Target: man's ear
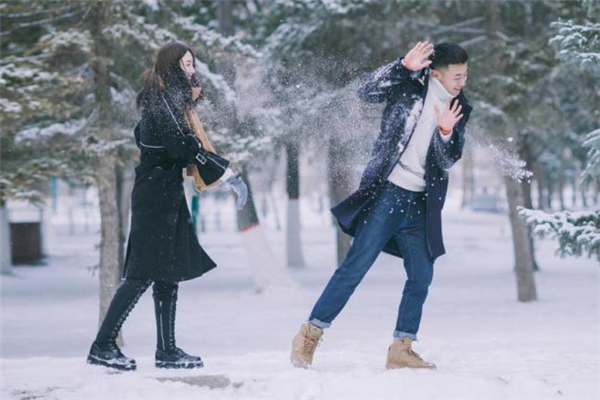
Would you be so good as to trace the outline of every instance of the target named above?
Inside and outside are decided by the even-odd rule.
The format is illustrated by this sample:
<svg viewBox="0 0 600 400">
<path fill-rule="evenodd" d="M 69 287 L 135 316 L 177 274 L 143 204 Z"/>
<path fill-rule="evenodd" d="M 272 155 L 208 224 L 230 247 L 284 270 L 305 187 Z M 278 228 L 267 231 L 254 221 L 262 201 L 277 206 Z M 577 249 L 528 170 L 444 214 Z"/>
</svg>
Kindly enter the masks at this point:
<svg viewBox="0 0 600 400">
<path fill-rule="evenodd" d="M 439 79 L 440 75 L 438 71 L 434 69 L 431 69 L 431 76 Z"/>
</svg>

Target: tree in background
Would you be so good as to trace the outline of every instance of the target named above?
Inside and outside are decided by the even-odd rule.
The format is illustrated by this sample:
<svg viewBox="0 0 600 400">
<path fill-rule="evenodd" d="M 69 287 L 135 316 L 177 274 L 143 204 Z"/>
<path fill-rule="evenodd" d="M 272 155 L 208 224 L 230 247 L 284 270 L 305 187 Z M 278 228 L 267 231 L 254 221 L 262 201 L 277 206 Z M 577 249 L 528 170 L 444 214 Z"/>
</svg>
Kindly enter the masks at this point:
<svg viewBox="0 0 600 400">
<path fill-rule="evenodd" d="M 97 185 L 100 199 L 101 231 L 99 271 L 100 281 L 100 321 L 120 280 L 128 204 L 120 204 L 118 167 L 131 168 L 136 154 L 132 131 L 137 116 L 134 107 L 140 73 L 151 65 L 155 52 L 168 41 L 181 40 L 190 43 L 197 54 L 206 56 L 197 62 L 197 67 L 205 79 L 204 86 L 207 93 L 214 93 L 221 103 L 235 103 L 236 96 L 223 77 L 211 70 L 209 57 L 225 54 L 251 56 L 255 52 L 235 38 L 227 38 L 181 14 L 166 4 L 113 0 L 115 1 L 51 3 L 52 8 L 38 2 L 10 2 L 2 4 L 2 60 L 0 75 L 4 88 L 0 104 L 2 112 L 2 176 L 0 196 L 3 205 L 7 199 L 41 200 L 44 196 L 39 187 L 49 176 L 74 177 Z M 237 161 L 249 157 L 262 140 L 250 137 L 241 140 L 233 135 L 223 135 L 216 128 L 212 137 L 225 154 L 235 151 Z"/>
<path fill-rule="evenodd" d="M 237 224 L 252 268 L 257 291 L 262 291 L 269 288 L 291 286 L 292 282 L 286 274 L 281 263 L 277 260 L 267 240 L 259 220 L 250 184 L 248 190 L 248 200 L 243 210 L 237 211 Z M 223 124 L 229 133 L 233 133 L 244 142 L 248 142 L 248 133 L 257 128 L 254 120 L 250 115 L 245 121 L 241 119 L 236 104 L 224 108 L 221 114 L 224 118 Z M 234 37 L 235 31 L 233 7 L 233 2 L 217 2 L 217 8 L 218 26 L 221 33 L 227 37 Z M 220 56 L 217 60 L 217 69 L 223 75 L 230 86 L 235 87 L 237 74 L 237 68 L 232 58 Z M 242 165 L 242 174 L 245 181 L 249 183 L 246 165 Z"/>
<path fill-rule="evenodd" d="M 0 5 L 2 29 L 0 75 L 3 91 L 0 99 L 2 175 L 0 183 L 0 203 L 13 198 L 43 199 L 40 187 L 49 175 L 71 177 L 102 188 L 103 212 L 117 217 L 103 221 L 103 232 L 119 236 L 122 245 L 101 251 L 108 266 L 123 264 L 112 260 L 122 256 L 128 200 L 116 201 L 116 211 L 105 203 L 128 192 L 121 172 L 130 170 L 136 154 L 131 133 L 136 114 L 132 105 L 140 72 L 151 64 L 154 52 L 167 41 L 177 39 L 190 43 L 196 53 L 198 70 L 203 76 L 207 101 L 201 103 L 201 117 L 216 147 L 248 174 L 260 172 L 264 164 L 249 160 L 276 158 L 285 148 L 288 170 L 289 221 L 287 225 L 288 264 L 302 264 L 299 216 L 295 197 L 300 195 L 300 155 L 309 150 L 326 163 L 331 206 L 349 194 L 369 157 L 371 143 L 378 130 L 380 106 L 360 104 L 354 94 L 356 81 L 363 72 L 370 71 L 400 56 L 415 40 L 456 41 L 471 53 L 471 81 L 467 90 L 476 110 L 468 142 L 492 146 L 497 164 L 505 174 L 520 299 L 526 301 L 536 297 L 530 269 L 535 263 L 532 240 L 514 214 L 517 206 L 533 207 L 532 187 L 536 187 L 539 208 L 565 207 L 564 191 L 571 184 L 585 206 L 587 191 L 598 191 L 598 184 L 581 185 L 576 178 L 586 167 L 587 150 L 581 145 L 584 133 L 597 129 L 599 99 L 594 50 L 573 52 L 597 24 L 560 22 L 563 35 L 552 44 L 562 43 L 559 57 L 571 60 L 582 58 L 580 63 L 559 63 L 550 51 L 548 25 L 559 17 L 577 19 L 597 3 L 530 1 L 492 2 L 437 1 L 425 2 L 412 0 L 399 2 L 323 0 L 249 0 L 233 2 L 190 0 L 185 2 L 112 0 L 101 7 L 93 2 L 68 1 L 63 3 L 5 2 Z M 266 267 L 276 265 L 272 256 L 255 260 L 253 270 L 257 289 L 286 280 Z M 253 201 L 237 216 L 241 232 L 258 232 L 258 218 Z M 337 260 L 344 259 L 350 239 L 337 230 Z M 247 249 L 270 251 L 265 238 L 259 242 L 245 241 Z M 534 176 L 524 178 L 522 159 Z M 116 163 L 115 173 L 106 165 Z"/>
<path fill-rule="evenodd" d="M 580 256 L 585 255 L 596 258 L 600 262 L 600 210 L 574 212 L 570 211 L 563 211 L 550 214 L 542 211 L 525 208 L 520 208 L 519 213 L 522 219 L 541 237 L 550 236 L 557 238 L 559 242 L 558 253 L 562 256 Z M 557 57 L 565 63 L 568 68 L 592 73 L 596 79 L 595 87 L 597 92 L 597 84 L 600 77 L 600 24 L 597 20 L 597 4 L 592 2 L 582 2 L 587 8 L 587 19 L 580 23 L 571 20 L 554 22 L 551 26 L 555 29 L 556 34 L 550 41 L 557 51 Z M 587 164 L 581 176 L 581 182 L 584 187 L 595 186 L 597 191 L 600 180 L 600 129 L 595 129 L 586 135 L 582 145 L 587 149 Z M 596 109 L 590 112 L 595 118 L 596 124 L 600 117 L 600 110 Z"/>
<path fill-rule="evenodd" d="M 369 71 L 398 56 L 408 45 L 401 37 L 414 37 L 428 17 L 423 11 L 424 7 L 418 2 L 410 1 L 401 3 L 350 1 L 290 1 L 276 2 L 263 17 L 260 43 L 264 43 L 260 50 L 264 53 L 264 83 L 272 95 L 273 106 L 278 112 L 282 130 L 280 136 L 288 158 L 287 188 L 289 193 L 288 222 L 299 221 L 297 205 L 294 199 L 300 187 L 300 177 L 297 173 L 298 155 L 305 149 L 315 149 L 317 158 L 326 162 L 330 206 L 344 199 L 355 188 L 357 179 L 368 160 L 371 144 L 378 131 L 380 112 L 377 106 L 360 104 L 355 94 L 357 80 L 362 72 Z M 294 223 L 288 223 L 288 246 L 289 264 L 297 263 L 293 256 L 300 244 Z M 349 247 L 349 237 L 336 227 L 338 265 L 343 260 Z"/>
<path fill-rule="evenodd" d="M 550 155 L 571 145 L 573 129 L 563 117 L 565 94 L 557 91 L 556 76 L 557 64 L 548 46 L 549 34 L 545 34 L 547 25 L 561 13 L 573 12 L 564 4 L 538 1 L 530 2 L 486 2 L 452 2 L 438 6 L 452 9 L 445 15 L 459 19 L 453 24 L 469 23 L 468 27 L 460 27 L 449 33 L 449 38 L 460 43 L 467 48 L 472 56 L 470 62 L 472 67 L 468 92 L 475 104 L 473 139 L 489 148 L 504 179 L 512 239 L 518 297 L 519 301 L 531 301 L 537 298 L 533 272 L 536 266 L 532 235 L 516 214 L 519 207 L 532 203 L 531 183 L 537 177 L 524 168 L 533 168 L 539 160 L 550 159 Z M 569 153 L 564 152 L 555 158 L 561 165 L 557 179 L 547 179 L 544 183 L 556 181 L 559 191 L 564 191 L 565 171 L 575 162 Z M 539 189 L 542 179 L 536 181 Z"/>
</svg>

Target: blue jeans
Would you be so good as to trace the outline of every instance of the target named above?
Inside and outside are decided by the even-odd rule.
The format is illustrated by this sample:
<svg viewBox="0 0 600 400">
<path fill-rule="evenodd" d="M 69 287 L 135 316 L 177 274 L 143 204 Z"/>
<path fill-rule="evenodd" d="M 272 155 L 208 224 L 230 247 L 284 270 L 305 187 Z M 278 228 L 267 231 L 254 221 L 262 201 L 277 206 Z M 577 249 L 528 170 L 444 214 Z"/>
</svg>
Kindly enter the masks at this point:
<svg viewBox="0 0 600 400">
<path fill-rule="evenodd" d="M 387 182 L 382 189 L 377 199 L 359 215 L 358 223 L 353 243 L 346 257 L 338 269 L 334 273 L 314 307 L 308 321 L 321 328 L 327 328 L 341 311 L 354 291 L 375 261 L 386 243 L 391 239 L 396 240 L 403 254 L 404 266 L 408 278 L 405 283 L 399 308 L 394 336 L 395 340 L 410 336 L 415 341 L 421 319 L 423 306 L 433 277 L 433 263 L 427 251 L 425 218 L 426 212 L 426 196 L 424 192 L 412 192 Z"/>
</svg>

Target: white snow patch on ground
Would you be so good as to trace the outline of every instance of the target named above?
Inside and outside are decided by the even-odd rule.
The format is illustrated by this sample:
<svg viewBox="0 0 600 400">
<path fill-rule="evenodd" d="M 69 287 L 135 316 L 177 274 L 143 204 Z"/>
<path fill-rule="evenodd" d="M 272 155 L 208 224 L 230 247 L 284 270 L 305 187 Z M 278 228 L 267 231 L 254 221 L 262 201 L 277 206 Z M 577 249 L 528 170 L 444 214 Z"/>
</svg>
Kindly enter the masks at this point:
<svg viewBox="0 0 600 400">
<path fill-rule="evenodd" d="M 72 233 L 56 218 L 46 267 L 15 267 L 15 275 L 1 278 L 1 399 L 211 399 L 254 398 L 300 399 L 332 398 L 515 399 L 531 398 L 595 399 L 599 398 L 600 347 L 599 308 L 599 265 L 588 259 L 561 259 L 554 257 L 555 242 L 538 242 L 537 259 L 542 271 L 535 274 L 539 301 L 526 304 L 517 303 L 509 225 L 506 216 L 458 211 L 450 202 L 444 212 L 444 230 L 448 254 L 438 259 L 415 350 L 438 366 L 438 371 L 385 370 L 385 355 L 391 339 L 405 276 L 400 259 L 382 254 L 336 321 L 326 333 L 310 370 L 294 370 L 288 361 L 291 339 L 308 314 L 335 267 L 335 233 L 326 214 L 317 215 L 310 207 L 302 207 L 304 254 L 308 265 L 307 269 L 288 271 L 299 287 L 257 295 L 253 290 L 251 274 L 239 235 L 227 230 L 202 234 L 199 240 L 220 266 L 202 278 L 181 284 L 176 325 L 178 345 L 188 352 L 202 356 L 206 367 L 199 371 L 165 371 L 154 369 L 155 326 L 151 292 L 145 294 L 124 325 L 124 353 L 138 360 L 137 372 L 111 374 L 101 368 L 87 365 L 84 361 L 98 324 L 98 279 L 85 268 L 97 262 L 98 228 Z M 218 388 L 154 379 L 161 377 L 179 378 L 209 376 L 229 386 Z M 274 251 L 283 259 L 284 234 L 267 223 L 266 232 Z"/>
</svg>

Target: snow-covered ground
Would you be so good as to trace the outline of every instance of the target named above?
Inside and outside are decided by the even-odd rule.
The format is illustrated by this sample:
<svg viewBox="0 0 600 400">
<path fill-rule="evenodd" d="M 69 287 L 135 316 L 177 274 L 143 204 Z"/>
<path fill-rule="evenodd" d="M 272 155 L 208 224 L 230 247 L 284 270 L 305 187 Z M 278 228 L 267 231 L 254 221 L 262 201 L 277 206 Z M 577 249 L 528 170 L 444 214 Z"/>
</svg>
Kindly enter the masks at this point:
<svg viewBox="0 0 600 400">
<path fill-rule="evenodd" d="M 98 278 L 87 269 L 97 262 L 97 227 L 70 233 L 66 222 L 58 218 L 54 221 L 46 266 L 16 267 L 14 276 L 1 278 L 1 399 L 180 399 L 260 398 L 295 399 L 331 398 L 518 399 L 525 398 L 598 399 L 600 374 L 599 268 L 595 261 L 587 259 L 561 259 L 554 257 L 555 242 L 539 242 L 536 255 L 542 271 L 535 274 L 539 301 L 527 304 L 517 303 L 509 228 L 506 216 L 459 211 L 453 203 L 444 212 L 444 230 L 448 253 L 436 262 L 434 278 L 415 349 L 438 366 L 438 371 L 384 370 L 386 352 L 391 339 L 405 276 L 400 260 L 382 254 L 331 329 L 327 330 L 310 371 L 293 369 L 288 361 L 291 341 L 335 267 L 335 231 L 331 228 L 329 216 L 304 204 L 303 250 L 308 264 L 305 270 L 289 271 L 298 287 L 256 295 L 239 236 L 232 232 L 224 211 L 222 232 L 212 229 L 199 240 L 220 266 L 203 278 L 181 284 L 176 328 L 179 347 L 203 357 L 206 367 L 199 371 L 164 371 L 153 368 L 155 330 L 151 294 L 144 295 L 124 326 L 125 354 L 138 360 L 138 372 L 112 373 L 84 362 L 98 323 Z M 284 233 L 265 223 L 267 236 L 275 252 L 283 259 Z"/>
</svg>

